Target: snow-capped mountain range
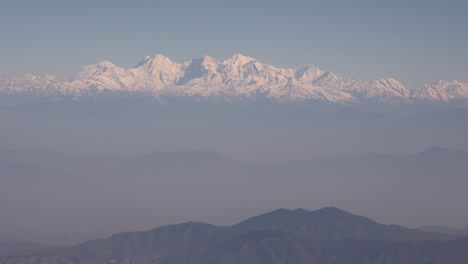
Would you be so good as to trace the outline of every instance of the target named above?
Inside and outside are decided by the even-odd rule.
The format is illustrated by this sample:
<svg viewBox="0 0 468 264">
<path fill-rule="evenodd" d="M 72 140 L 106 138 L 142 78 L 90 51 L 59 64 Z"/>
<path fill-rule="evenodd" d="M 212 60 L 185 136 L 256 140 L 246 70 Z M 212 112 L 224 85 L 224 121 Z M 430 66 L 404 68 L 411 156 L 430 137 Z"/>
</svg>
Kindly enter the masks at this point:
<svg viewBox="0 0 468 264">
<path fill-rule="evenodd" d="M 409 87 L 392 78 L 369 81 L 364 81 L 342 78 L 328 71 L 324 71 L 313 65 L 307 65 L 297 69 L 279 68 L 247 56 L 237 54 L 223 61 L 219 61 L 208 56 L 182 63 L 177 63 L 162 55 L 158 55 L 153 58 L 148 56 L 131 68 L 123 68 L 106 61 L 84 67 L 76 73 L 66 78 L 61 78 L 48 75 L 35 76 L 29 75 L 17 78 L 0 79 L 0 94 L 25 94 L 43 97 L 72 97 L 77 99 L 112 93 L 148 96 L 158 100 L 170 97 L 185 97 L 210 100 L 227 101 L 264 99 L 281 102 L 321 101 L 338 103 L 361 102 L 403 103 L 408 102 L 447 102 L 461 100 L 468 100 L 468 83 L 453 81 L 440 81 L 414 88 Z"/>
</svg>

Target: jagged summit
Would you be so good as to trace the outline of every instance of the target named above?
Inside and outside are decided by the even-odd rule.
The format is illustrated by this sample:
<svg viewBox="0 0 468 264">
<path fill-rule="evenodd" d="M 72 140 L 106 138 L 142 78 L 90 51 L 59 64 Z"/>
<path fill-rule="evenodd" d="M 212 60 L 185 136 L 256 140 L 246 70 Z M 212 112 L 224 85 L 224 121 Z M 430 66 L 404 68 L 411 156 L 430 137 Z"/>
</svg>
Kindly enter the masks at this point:
<svg viewBox="0 0 468 264">
<path fill-rule="evenodd" d="M 89 98 L 106 91 L 108 95 L 117 92 L 121 95 L 137 93 L 162 100 L 167 97 L 184 97 L 216 101 L 263 100 L 282 102 L 295 102 L 314 101 L 340 103 L 352 103 L 375 102 L 388 104 L 422 102 L 446 102 L 468 100 L 468 83 L 453 81 L 440 81 L 414 88 L 409 87 L 392 78 L 387 78 L 379 80 L 363 81 L 343 78 L 331 72 L 322 70 L 317 66 L 309 64 L 297 69 L 279 68 L 242 54 L 236 54 L 222 61 L 206 56 L 181 63 L 174 62 L 166 56 L 159 54 L 153 57 L 147 56 L 132 68 L 123 68 L 106 61 L 83 67 L 76 73 L 66 78 L 60 78 L 47 75 L 39 76 L 27 75 L 20 78 L 0 79 L 0 94 L 20 94 L 24 93 L 41 97 L 52 97 L 59 100 L 62 96 L 72 96 L 77 99 L 83 96 Z"/>
<path fill-rule="evenodd" d="M 295 74 L 295 78 L 301 80 L 308 81 L 312 82 L 314 80 L 318 77 L 324 74 L 324 70 L 323 72 L 321 69 L 314 65 L 310 64 L 308 64 L 296 70 Z"/>
<path fill-rule="evenodd" d="M 172 63 L 171 59 L 166 56 L 161 54 L 157 54 L 156 56 L 152 57 L 148 55 L 137 63 L 137 65 L 132 68 L 137 68 L 141 67 L 145 65 L 151 64 L 155 64 L 166 65 Z"/>
<path fill-rule="evenodd" d="M 250 62 L 256 60 L 248 56 L 243 55 L 238 53 L 239 54 L 235 54 L 230 58 L 227 59 L 222 63 L 227 64 L 231 64 L 237 66 L 242 66 Z"/>
</svg>

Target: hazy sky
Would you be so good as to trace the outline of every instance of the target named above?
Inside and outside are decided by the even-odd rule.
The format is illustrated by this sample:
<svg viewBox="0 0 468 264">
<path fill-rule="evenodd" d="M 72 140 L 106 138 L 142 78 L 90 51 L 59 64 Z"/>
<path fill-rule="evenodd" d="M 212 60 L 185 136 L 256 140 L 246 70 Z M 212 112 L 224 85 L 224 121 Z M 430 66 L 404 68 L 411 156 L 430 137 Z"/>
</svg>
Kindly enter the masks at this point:
<svg viewBox="0 0 468 264">
<path fill-rule="evenodd" d="M 180 62 L 207 55 L 220 59 L 225 59 L 235 53 L 242 53 L 278 66 L 295 67 L 310 63 L 343 76 L 364 79 L 394 77 L 409 85 L 419 84 L 425 81 L 431 82 L 440 79 L 455 79 L 468 82 L 468 15 L 468 1 L 445 0 L 379 1 L 372 0 L 276 1 L 224 1 L 214 0 L 192 1 L 120 1 L 17 0 L 0 2 L 0 77 L 18 76 L 28 73 L 38 74 L 47 73 L 62 76 L 69 75 L 83 66 L 105 60 L 109 60 L 120 66 L 131 67 L 146 55 L 165 54 L 175 61 Z"/>
</svg>

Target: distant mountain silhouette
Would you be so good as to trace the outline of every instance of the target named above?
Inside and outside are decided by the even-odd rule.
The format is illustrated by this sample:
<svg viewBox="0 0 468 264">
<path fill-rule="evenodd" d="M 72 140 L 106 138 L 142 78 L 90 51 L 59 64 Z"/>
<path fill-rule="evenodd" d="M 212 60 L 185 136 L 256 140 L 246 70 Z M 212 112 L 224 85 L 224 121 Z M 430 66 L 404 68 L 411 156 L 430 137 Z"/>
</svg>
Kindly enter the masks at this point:
<svg viewBox="0 0 468 264">
<path fill-rule="evenodd" d="M 414 264 L 423 263 L 461 263 L 468 261 L 468 237 L 450 240 L 451 236 L 437 233 L 419 231 L 398 226 L 383 225 L 365 217 L 354 215 L 336 208 L 329 207 L 314 211 L 281 209 L 248 219 L 238 224 L 228 227 L 215 226 L 198 222 L 191 222 L 160 227 L 149 231 L 121 233 L 104 239 L 86 242 L 78 245 L 21 256 L 12 256 L 0 258 L 1 264 L 18 263 L 153 263 L 172 264 L 233 263 L 318 263 L 322 264 L 333 263 L 373 263 L 377 264 L 390 263 Z"/>
<path fill-rule="evenodd" d="M 191 255 L 200 251 L 213 244 L 214 242 L 223 237 L 226 228 L 220 227 L 198 222 L 189 222 L 182 224 L 165 226 L 148 231 L 142 232 L 133 232 L 114 235 L 106 239 L 87 242 L 59 251 L 59 255 L 70 256 L 80 259 L 85 258 L 86 260 L 101 259 L 137 259 L 150 254 L 168 257 L 178 257 Z"/>
<path fill-rule="evenodd" d="M 309 211 L 302 209 L 292 210 L 281 209 L 246 220 L 234 226 L 235 232 L 241 233 L 252 230 L 272 230 L 279 231 L 298 236 L 313 239 L 326 239 L 331 240 L 348 239 L 352 238 L 357 239 L 382 240 L 389 241 L 420 240 L 439 240 L 447 239 L 447 236 L 436 233 L 431 233 L 410 229 L 395 225 L 382 225 L 370 219 L 361 216 L 357 216 L 333 207 L 329 207 L 314 211 Z"/>
<path fill-rule="evenodd" d="M 468 157 L 468 153 L 460 149 L 454 149 L 444 148 L 436 146 L 435 146 L 422 151 L 422 152 L 415 155 L 416 157 L 425 158 L 464 158 Z"/>
<path fill-rule="evenodd" d="M 404 214 L 413 219 L 411 225 L 441 223 L 450 218 L 447 214 L 457 214 L 458 219 L 465 219 L 468 215 L 464 201 L 467 186 L 468 156 L 464 151 L 441 148 L 432 148 L 425 151 L 405 156 L 371 153 L 354 156 L 332 157 L 298 161 L 278 162 L 250 162 L 234 161 L 214 152 L 194 151 L 170 152 L 153 152 L 137 156 L 111 155 L 82 157 L 42 150 L 0 150 L 0 196 L 2 202 L 22 206 L 16 211 L 12 205 L 8 212 L 3 212 L 4 229 L 0 233 L 0 239 L 10 239 L 12 235 L 5 225 L 15 227 L 14 239 L 51 244 L 68 245 L 109 235 L 124 229 L 136 230 L 163 223 L 171 220 L 159 220 L 156 212 L 165 207 L 163 199 L 170 199 L 180 211 L 190 211 L 193 204 L 201 204 L 216 198 L 216 206 L 203 210 L 214 212 L 224 209 L 224 203 L 232 203 L 238 196 L 243 202 L 256 201 L 260 207 L 269 208 L 275 204 L 275 191 L 284 191 L 284 195 L 295 195 L 295 190 L 300 190 L 299 203 L 315 207 L 325 200 L 330 205 L 349 208 L 363 208 L 364 212 L 381 217 L 387 209 L 380 209 L 380 204 L 395 208 L 404 204 L 406 211 L 398 212 L 394 221 L 403 222 L 400 216 Z M 269 230 L 275 230 L 305 237 L 328 239 L 356 238 L 393 240 L 412 239 L 424 240 L 417 231 L 398 233 L 399 227 L 370 224 L 357 218 L 342 227 L 340 220 L 336 222 L 322 221 L 311 213 L 279 210 L 271 220 L 271 226 L 267 221 L 259 223 Z M 86 204 L 84 213 L 109 222 L 108 228 L 101 229 L 93 226 L 87 233 L 78 228 L 81 213 L 70 205 Z M 15 217 L 27 217 L 36 218 L 30 224 L 34 234 L 14 222 Z M 148 215 L 133 226 L 116 215 Z M 64 205 L 60 212 L 56 211 L 55 195 L 62 195 L 60 203 Z M 131 202 L 125 196 L 131 197 L 136 192 L 138 206 L 132 207 Z M 430 210 L 436 208 L 452 208 L 443 214 Z M 189 203 L 180 198 L 188 192 L 192 193 Z M 228 211 L 223 221 L 235 216 L 236 212 Z M 421 213 L 408 210 L 417 210 L 422 203 L 430 205 L 421 209 Z M 294 216 L 297 222 L 287 222 L 289 215 Z M 246 222 L 236 227 L 243 233 Z M 39 215 L 34 211 L 39 205 L 43 214 Z M 259 227 L 250 223 L 248 230 L 254 230 Z M 196 219 L 203 219 L 204 212 L 199 212 Z M 364 201 L 370 201 L 370 208 L 365 208 Z M 100 210 L 109 206 L 114 208 L 110 211 Z M 60 214 L 67 218 L 66 222 L 60 220 Z M 48 223 L 47 231 L 42 223 Z M 175 185 L 178 193 L 172 192 Z M 52 215 L 44 212 L 57 212 Z M 45 195 L 33 195 L 40 192 Z"/>
</svg>

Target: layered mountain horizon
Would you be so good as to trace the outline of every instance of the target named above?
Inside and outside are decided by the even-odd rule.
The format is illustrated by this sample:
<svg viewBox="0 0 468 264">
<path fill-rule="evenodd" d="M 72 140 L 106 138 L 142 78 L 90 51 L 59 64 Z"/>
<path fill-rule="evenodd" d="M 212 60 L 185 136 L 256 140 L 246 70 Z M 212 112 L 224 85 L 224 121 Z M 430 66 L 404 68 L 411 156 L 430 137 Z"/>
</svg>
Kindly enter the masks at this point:
<svg viewBox="0 0 468 264">
<path fill-rule="evenodd" d="M 401 226 L 380 224 L 368 218 L 350 213 L 334 207 L 326 207 L 315 211 L 279 209 L 257 216 L 252 217 L 232 226 L 218 226 L 200 222 L 189 222 L 163 226 L 146 231 L 120 233 L 101 239 L 89 241 L 72 246 L 56 247 L 27 244 L 4 244 L 4 250 L 0 257 L 0 263 L 173 263 L 286 263 L 463 263 L 467 255 L 466 247 L 467 237 L 406 228 Z"/>
<path fill-rule="evenodd" d="M 34 149 L 0 149 L 0 205 L 13 200 L 21 203 L 16 210 L 5 209 L 0 232 L 0 241 L 32 242 L 59 245 L 68 245 L 95 239 L 126 230 L 145 230 L 157 226 L 194 220 L 223 225 L 232 225 L 247 217 L 260 212 L 281 207 L 319 208 L 327 205 L 358 212 L 362 215 L 372 216 L 376 221 L 414 227 L 439 225 L 459 229 L 466 228 L 467 211 L 464 196 L 468 181 L 465 176 L 468 166 L 468 152 L 460 150 L 435 147 L 412 154 L 399 156 L 382 153 L 371 153 L 353 156 L 333 156 L 314 159 L 277 162 L 257 162 L 236 160 L 221 153 L 208 151 L 154 151 L 131 155 L 103 155 L 87 156 L 72 152 Z M 326 232 L 304 227 L 299 230 L 312 236 L 317 232 L 334 239 L 346 236 L 338 226 Z M 279 219 L 291 214 L 303 221 L 309 214 L 301 210 L 293 212 L 279 210 L 273 215 Z M 275 220 L 268 223 L 273 227 L 283 227 L 295 234 L 300 225 L 293 224 L 286 226 Z M 238 230 L 257 229 L 265 218 L 259 217 L 260 221 L 248 221 Z M 63 193 L 68 195 L 59 201 L 66 204 L 57 214 L 53 211 L 57 206 L 56 196 Z M 431 229 L 429 231 L 457 234 L 458 230 Z M 302 198 L 284 202 L 284 198 L 293 193 Z M 430 208 L 419 208 L 420 199 L 432 204 Z M 397 238 L 400 232 L 395 228 L 387 238 Z M 371 238 L 375 235 L 359 231 L 361 235 Z M 325 210 L 320 212 L 333 214 L 337 210 Z M 173 209 L 167 209 L 166 202 L 171 202 Z M 25 222 L 14 221 L 19 217 L 24 217 Z M 449 209 L 453 204 L 459 204 L 459 208 Z M 180 199 L 184 195 L 190 195 L 190 199 Z M 425 193 L 416 198 L 413 193 Z M 87 208 L 77 209 L 83 204 L 87 204 Z M 40 208 L 42 214 L 37 214 L 36 208 Z M 363 182 L 367 183 L 367 188 L 362 187 Z M 239 204 L 248 204 L 240 209 Z M 436 208 L 445 208 L 442 213 Z M 171 186 L 182 186 L 173 190 Z M 329 192 L 327 188 L 333 188 L 334 192 Z M 145 216 L 134 220 L 137 215 Z M 457 219 L 450 216 L 457 213 Z M 444 193 L 448 189 L 452 191 L 448 194 Z M 83 219 L 83 215 L 91 216 Z"/>
<path fill-rule="evenodd" d="M 88 97 L 117 95 L 119 96 L 134 95 L 153 98 L 157 102 L 167 98 L 188 98 L 200 101 L 248 101 L 267 100 L 277 102 L 305 102 L 358 103 L 379 103 L 392 104 L 421 102 L 432 103 L 447 103 L 468 100 L 468 83 L 456 81 L 447 81 L 441 80 L 432 84 L 425 84 L 419 87 L 409 87 L 392 78 L 367 81 L 343 78 L 331 72 L 323 70 L 314 65 L 310 64 L 297 69 L 277 67 L 251 57 L 236 53 L 230 58 L 220 61 L 208 56 L 177 64 L 164 55 L 147 56 L 133 68 L 123 68 L 106 61 L 84 67 L 71 76 L 63 78 L 45 74 L 38 76 L 28 74 L 22 77 L 0 79 L 0 95 L 23 94 L 56 98 L 69 97 L 79 100 L 84 100 Z"/>
</svg>

